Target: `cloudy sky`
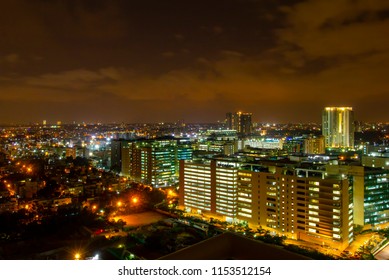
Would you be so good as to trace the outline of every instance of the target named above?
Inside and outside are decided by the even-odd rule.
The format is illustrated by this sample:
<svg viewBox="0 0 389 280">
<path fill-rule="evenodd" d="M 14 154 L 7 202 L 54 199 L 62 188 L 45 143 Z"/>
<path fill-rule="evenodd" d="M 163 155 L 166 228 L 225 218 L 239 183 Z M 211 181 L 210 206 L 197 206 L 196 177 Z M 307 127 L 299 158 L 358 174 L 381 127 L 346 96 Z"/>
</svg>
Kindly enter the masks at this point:
<svg viewBox="0 0 389 280">
<path fill-rule="evenodd" d="M 381 0 L 193 0 L 0 0 L 0 123 L 40 122 L 44 119 L 53 122 L 60 120 L 64 122 L 152 122 L 184 120 L 188 122 L 212 122 L 224 119 L 226 112 L 239 110 L 252 112 L 254 121 L 263 122 L 320 122 L 322 108 L 326 106 L 353 106 L 356 119 L 363 121 L 389 121 L 389 1 Z"/>
</svg>

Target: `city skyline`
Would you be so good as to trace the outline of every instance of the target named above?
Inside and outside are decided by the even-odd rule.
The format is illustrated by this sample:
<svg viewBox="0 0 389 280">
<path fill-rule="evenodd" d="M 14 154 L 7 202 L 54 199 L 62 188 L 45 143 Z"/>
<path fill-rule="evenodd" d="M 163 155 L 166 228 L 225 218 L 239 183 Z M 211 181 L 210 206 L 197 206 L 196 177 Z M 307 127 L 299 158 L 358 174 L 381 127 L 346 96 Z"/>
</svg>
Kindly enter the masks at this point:
<svg viewBox="0 0 389 280">
<path fill-rule="evenodd" d="M 295 123 L 320 122 L 322 108 L 343 106 L 353 107 L 356 120 L 370 122 L 388 122 L 385 105 L 389 100 L 389 83 L 386 78 L 389 61 L 389 40 L 384 35 L 389 25 L 388 16 L 389 3 L 382 1 L 354 1 L 286 0 L 264 1 L 259 0 L 199 1 L 82 1 L 1 1 L 0 33 L 3 39 L 0 45 L 0 123 L 32 123 L 46 120 L 50 123 L 94 122 L 109 123 L 153 123 L 183 120 L 188 123 L 223 121 L 226 112 L 244 111 L 253 113 L 253 122 Z"/>
</svg>

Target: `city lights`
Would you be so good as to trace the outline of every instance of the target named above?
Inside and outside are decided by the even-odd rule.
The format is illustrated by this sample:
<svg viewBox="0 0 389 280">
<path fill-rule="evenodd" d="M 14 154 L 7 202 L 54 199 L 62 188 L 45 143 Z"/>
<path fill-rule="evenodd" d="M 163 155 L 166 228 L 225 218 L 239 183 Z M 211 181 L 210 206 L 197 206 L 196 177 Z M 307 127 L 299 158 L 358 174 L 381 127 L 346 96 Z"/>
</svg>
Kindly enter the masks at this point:
<svg viewBox="0 0 389 280">
<path fill-rule="evenodd" d="M 28 227 L 38 236 L 49 221 L 65 221 L 66 228 L 51 229 L 58 237 L 65 229 L 76 243 L 85 245 L 99 237 L 105 237 L 108 248 L 123 249 L 122 253 L 113 251 L 114 258 L 133 259 L 140 258 L 128 249 L 125 241 L 131 228 L 140 230 L 142 223 L 153 224 L 163 220 L 166 225 L 182 224 L 213 236 L 211 224 L 216 226 L 220 232 L 231 231 L 249 238 L 284 244 L 302 245 L 329 254 L 333 258 L 368 258 L 367 252 L 384 240 L 381 234 L 373 243 L 367 236 L 360 243 L 356 225 L 383 227 L 389 220 L 386 207 L 387 199 L 379 193 L 388 188 L 389 176 L 386 157 L 389 153 L 389 148 L 359 142 L 353 147 L 334 147 L 326 145 L 323 136 L 317 134 L 318 124 L 293 124 L 281 125 L 272 123 L 250 133 L 226 128 L 224 123 L 218 128 L 208 126 L 200 129 L 196 126 L 186 125 L 181 127 L 195 133 L 197 137 L 188 138 L 166 137 L 162 136 L 136 139 L 111 138 L 111 131 L 116 126 L 107 126 L 95 133 L 96 127 L 61 125 L 62 137 L 54 127 L 50 138 L 39 141 L 39 149 L 34 136 L 17 141 L 17 145 L 7 145 L 13 138 L 2 138 L 4 149 L 3 164 L 0 175 L 0 195 L 6 203 L 1 204 L 0 215 L 4 212 L 14 213 L 21 228 Z M 130 130 L 135 133 L 152 135 L 157 131 L 169 131 L 170 124 L 144 125 Z M 95 260 L 104 258 L 105 253 L 85 252 L 76 251 L 70 258 L 77 260 Z M 134 238 L 148 250 L 143 237 L 160 231 L 162 227 L 153 225 Z M 290 132 L 300 133 L 301 127 L 313 133 L 306 136 L 289 136 Z M 95 150 L 97 143 L 101 154 L 90 156 L 88 151 Z M 248 117 L 244 121 L 246 126 L 258 127 Z M 353 196 L 353 189 L 363 190 L 363 195 Z M 69 258 L 65 251 L 54 258 Z M 176 240 L 184 242 L 188 231 Z M 250 113 L 241 113 L 236 116 L 255 116 Z M 265 230 L 255 232 L 258 224 Z M 266 128 L 268 135 L 263 138 L 262 131 Z M 103 245 L 97 245 L 96 250 L 105 249 Z M 80 128 L 84 139 L 79 142 Z M 388 128 L 376 125 L 383 131 Z M 15 240 L 19 240 L 22 236 L 15 235 Z M 181 132 L 168 134 L 185 135 Z M 233 113 L 231 123 L 236 119 Z M 180 249 L 184 244 L 176 244 Z M 8 160 L 11 153 L 14 159 Z"/>
<path fill-rule="evenodd" d="M 35 274 L 22 262 L 9 273 L 3 273 L 3 278 L 48 279 L 59 276 L 63 278 L 114 278 L 120 275 L 136 276 L 129 271 L 149 269 L 154 265 L 180 267 L 185 259 L 185 270 L 194 263 L 202 274 L 180 274 L 178 278 L 209 279 L 211 274 L 238 280 L 250 278 L 245 267 L 252 264 L 252 270 L 275 279 L 284 274 L 293 279 L 337 277 L 338 265 L 350 278 L 362 265 L 350 270 L 347 262 L 335 263 L 311 273 L 301 269 L 294 273 L 298 263 L 278 264 L 272 260 L 389 260 L 389 78 L 389 46 L 387 37 L 389 2 L 380 0 L 328 1 L 324 0 L 230 1 L 17 1 L 1 1 L 0 32 L 0 260 L 66 261 L 46 277 L 57 261 Z M 369 269 L 356 275 L 359 280 L 386 276 L 385 265 L 369 262 Z M 111 260 L 119 262 L 95 276 L 106 264 L 90 260 Z M 144 279 L 163 279 L 171 276 L 147 273 Z M 86 277 L 76 269 L 88 265 Z M 4 262 L 4 271 L 9 271 L 8 262 Z M 197 265 L 195 258 L 206 261 Z"/>
</svg>

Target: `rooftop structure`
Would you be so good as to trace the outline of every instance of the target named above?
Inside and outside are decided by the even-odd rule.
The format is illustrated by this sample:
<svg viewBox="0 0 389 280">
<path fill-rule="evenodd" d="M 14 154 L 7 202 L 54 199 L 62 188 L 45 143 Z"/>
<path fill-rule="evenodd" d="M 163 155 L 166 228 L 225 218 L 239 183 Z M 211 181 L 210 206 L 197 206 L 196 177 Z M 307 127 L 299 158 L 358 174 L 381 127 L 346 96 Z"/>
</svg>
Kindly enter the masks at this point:
<svg viewBox="0 0 389 280">
<path fill-rule="evenodd" d="M 260 242 L 243 236 L 228 232 L 203 241 L 160 258 L 162 260 L 309 260 L 309 258 L 296 253 L 291 252 L 273 245 Z"/>
</svg>

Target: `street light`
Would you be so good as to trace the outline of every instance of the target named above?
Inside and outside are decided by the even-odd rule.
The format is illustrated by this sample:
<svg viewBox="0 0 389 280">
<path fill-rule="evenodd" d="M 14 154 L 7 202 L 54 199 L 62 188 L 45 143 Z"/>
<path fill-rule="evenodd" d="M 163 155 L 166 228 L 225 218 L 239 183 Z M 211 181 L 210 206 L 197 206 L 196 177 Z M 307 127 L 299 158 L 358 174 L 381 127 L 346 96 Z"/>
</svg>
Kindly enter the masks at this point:
<svg viewBox="0 0 389 280">
<path fill-rule="evenodd" d="M 74 256 L 75 261 L 76 260 L 80 260 L 81 256 L 80 253 L 76 253 Z"/>
<path fill-rule="evenodd" d="M 136 203 L 137 205 L 138 199 L 137 197 L 133 197 L 132 200 L 132 201 L 135 205 Z"/>
</svg>

